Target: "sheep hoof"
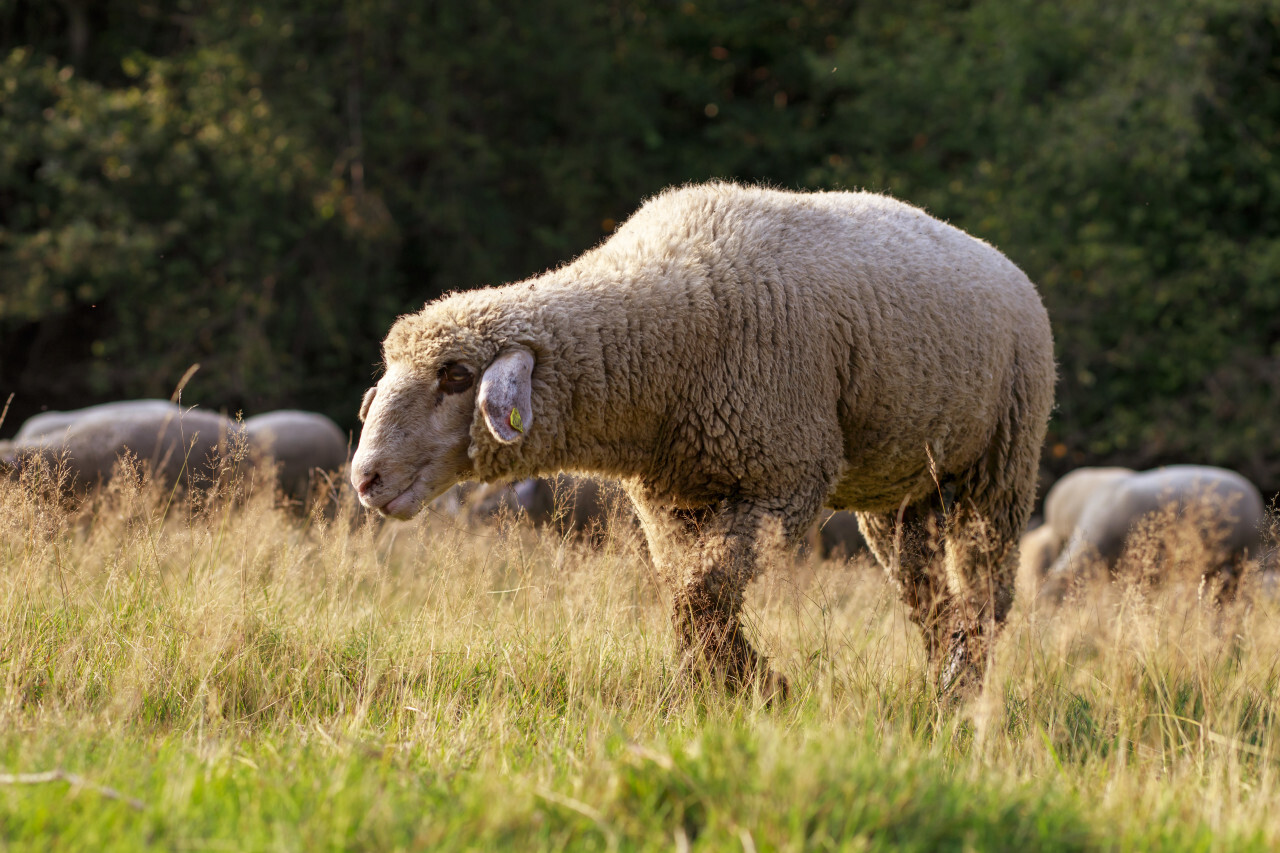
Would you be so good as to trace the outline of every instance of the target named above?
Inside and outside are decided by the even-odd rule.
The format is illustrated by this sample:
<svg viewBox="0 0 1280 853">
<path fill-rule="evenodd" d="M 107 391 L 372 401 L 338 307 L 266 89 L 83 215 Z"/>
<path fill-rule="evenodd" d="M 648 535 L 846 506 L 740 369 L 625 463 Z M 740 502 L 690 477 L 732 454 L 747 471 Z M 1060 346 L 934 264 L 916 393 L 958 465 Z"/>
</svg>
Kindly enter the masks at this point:
<svg viewBox="0 0 1280 853">
<path fill-rule="evenodd" d="M 703 650 L 691 649 L 685 653 L 679 668 L 683 678 L 691 684 L 702 684 L 711 683 L 721 685 L 731 693 L 747 690 L 757 690 L 767 705 L 786 701 L 790 694 L 789 682 L 786 677 L 768 667 L 763 658 L 753 653 L 748 657 L 736 657 L 729 660 L 709 658 Z"/>
<path fill-rule="evenodd" d="M 958 630 L 952 634 L 945 665 L 939 669 L 936 682 L 938 698 L 954 702 L 965 698 L 981 680 L 969 651 L 970 638 L 966 631 Z"/>
<path fill-rule="evenodd" d="M 789 700 L 791 692 L 787 678 L 781 674 L 771 669 L 766 671 L 763 677 L 759 679 L 758 686 L 761 695 L 766 705 L 771 706 L 783 704 Z"/>
</svg>

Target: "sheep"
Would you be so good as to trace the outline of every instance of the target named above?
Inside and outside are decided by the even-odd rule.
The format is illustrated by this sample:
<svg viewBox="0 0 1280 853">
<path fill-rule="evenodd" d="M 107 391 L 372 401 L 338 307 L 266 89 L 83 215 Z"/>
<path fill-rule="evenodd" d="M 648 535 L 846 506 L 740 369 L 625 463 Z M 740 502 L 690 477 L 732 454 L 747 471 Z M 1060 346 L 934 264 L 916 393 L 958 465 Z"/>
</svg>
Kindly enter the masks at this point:
<svg viewBox="0 0 1280 853">
<path fill-rule="evenodd" d="M 126 419 L 139 416 L 166 415 L 178 412 L 180 407 L 171 401 L 162 399 L 143 399 L 108 402 L 70 411 L 45 411 L 28 418 L 19 428 L 13 439 L 15 443 L 26 444 L 46 436 L 64 433 L 76 421 L 85 417 L 106 413 L 121 419 Z"/>
<path fill-rule="evenodd" d="M 1012 599 L 1018 540 L 1032 507 L 1039 454 L 1052 404 L 1055 370 L 1048 317 L 1033 283 L 995 248 L 904 203 L 870 192 L 801 193 L 715 182 L 669 190 L 648 201 L 605 242 L 559 269 L 510 285 L 451 294 L 395 321 L 383 343 L 384 374 L 361 402 L 363 430 L 350 472 L 361 502 L 387 516 L 406 519 L 457 481 L 517 479 L 565 469 L 621 479 L 642 524 L 656 570 L 672 589 L 674 623 L 688 672 L 714 674 L 730 688 L 756 685 L 770 697 L 786 694 L 786 682 L 746 640 L 740 618 L 746 588 L 779 546 L 800 540 L 822 507 L 855 510 L 870 549 L 896 582 L 926 642 L 931 682 L 940 696 L 958 697 L 980 681 Z"/>
<path fill-rule="evenodd" d="M 296 410 L 281 410 L 250 417 L 241 426 L 224 416 L 183 407 L 166 400 L 129 400 L 101 404 L 78 410 L 44 412 L 25 421 L 6 448 L 0 448 L 4 459 L 15 461 L 37 453 L 52 462 L 61 458 L 64 450 L 75 487 L 83 490 L 109 477 L 117 457 L 126 450 L 153 464 L 153 474 L 165 484 L 174 483 L 185 461 L 193 468 L 215 462 L 203 472 L 207 473 L 226 460 L 231 438 L 243 439 L 253 457 L 275 461 L 282 490 L 289 498 L 301 502 L 307 498 L 313 469 L 337 471 L 347 462 L 347 438 L 338 426 L 324 415 Z"/>
<path fill-rule="evenodd" d="M 1060 552 L 1062 544 L 1069 538 L 1094 492 L 1134 473 L 1132 469 L 1119 467 L 1088 467 L 1074 470 L 1056 481 L 1045 497 L 1043 524 L 1025 533 L 1020 543 L 1020 563 L 1017 588 L 1033 593 L 1037 590 L 1044 574 Z"/>
<path fill-rule="evenodd" d="M 348 437 L 331 419 L 321 414 L 297 410 L 278 410 L 246 418 L 243 424 L 252 454 L 273 460 L 278 466 L 278 480 L 284 494 L 294 501 L 305 502 L 310 492 L 313 474 L 317 471 L 338 471 L 347 463 Z"/>
<path fill-rule="evenodd" d="M 1057 481 L 1046 495 L 1044 505 L 1044 525 L 1056 535 L 1060 542 L 1065 542 L 1077 528 L 1081 517 L 1097 495 L 1108 492 L 1121 482 L 1136 474 L 1134 470 L 1122 467 L 1089 467 L 1072 470 Z"/>
<path fill-rule="evenodd" d="M 523 513 L 533 525 L 552 528 L 558 535 L 584 537 L 598 545 L 607 529 L 610 517 L 623 495 L 618 484 L 590 477 L 581 477 L 559 474 L 548 478 L 538 477 L 527 478 L 516 483 L 481 487 L 469 499 L 473 516 L 483 519 L 492 518 L 502 513 Z"/>
<path fill-rule="evenodd" d="M 82 492 L 109 478 L 119 456 L 126 450 L 150 466 L 153 477 L 167 485 L 194 474 L 212 477 L 241 428 L 225 416 L 196 409 L 185 409 L 164 401 L 127 401 L 88 408 L 79 412 L 58 412 L 35 416 L 36 424 L 20 429 L 5 457 L 16 468 L 39 456 L 52 467 L 64 462 L 70 475 L 69 487 Z"/>
<path fill-rule="evenodd" d="M 1206 552 L 1205 576 L 1218 576 L 1223 584 L 1223 597 L 1232 595 L 1245 560 L 1258 557 L 1262 552 L 1265 511 L 1262 496 L 1254 484 L 1236 472 L 1210 466 L 1174 465 L 1141 472 L 1120 468 L 1078 469 L 1059 480 L 1045 498 L 1045 526 L 1050 532 L 1040 537 L 1041 558 L 1028 574 L 1043 580 L 1038 597 L 1051 602 L 1060 599 L 1087 563 L 1097 559 L 1113 574 L 1125 549 L 1133 545 L 1136 534 L 1155 532 L 1158 538 L 1167 538 L 1158 531 L 1148 531 L 1142 522 L 1164 511 L 1179 517 L 1179 530 L 1192 532 Z"/>
</svg>

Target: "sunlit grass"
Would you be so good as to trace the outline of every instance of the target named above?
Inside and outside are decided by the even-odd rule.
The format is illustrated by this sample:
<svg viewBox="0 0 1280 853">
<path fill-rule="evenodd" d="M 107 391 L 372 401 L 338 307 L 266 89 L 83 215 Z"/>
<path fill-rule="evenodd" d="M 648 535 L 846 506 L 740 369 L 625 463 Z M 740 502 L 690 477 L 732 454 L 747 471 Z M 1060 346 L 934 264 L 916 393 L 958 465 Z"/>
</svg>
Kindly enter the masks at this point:
<svg viewBox="0 0 1280 853">
<path fill-rule="evenodd" d="M 751 633 L 793 682 L 794 698 L 776 707 L 680 679 L 666 599 L 632 530 L 620 524 L 599 548 L 518 527 L 463 528 L 442 517 L 378 525 L 341 500 L 304 519 L 279 508 L 261 483 L 234 484 L 197 500 L 179 500 L 126 476 L 93 499 L 72 505 L 31 480 L 0 485 L 0 775 L 63 770 L 79 782 L 6 780 L 0 787 L 0 842 L 14 849 L 133 849 L 145 844 L 188 849 L 1187 849 L 1268 849 L 1280 842 L 1278 765 L 1280 638 L 1275 602 L 1258 594 L 1223 609 L 1206 605 L 1195 585 L 1112 586 L 1075 596 L 1056 615 L 1019 605 L 1003 635 L 986 694 L 961 709 L 939 708 L 927 691 L 922 643 L 878 567 L 798 559 L 775 569 L 751 591 Z"/>
</svg>

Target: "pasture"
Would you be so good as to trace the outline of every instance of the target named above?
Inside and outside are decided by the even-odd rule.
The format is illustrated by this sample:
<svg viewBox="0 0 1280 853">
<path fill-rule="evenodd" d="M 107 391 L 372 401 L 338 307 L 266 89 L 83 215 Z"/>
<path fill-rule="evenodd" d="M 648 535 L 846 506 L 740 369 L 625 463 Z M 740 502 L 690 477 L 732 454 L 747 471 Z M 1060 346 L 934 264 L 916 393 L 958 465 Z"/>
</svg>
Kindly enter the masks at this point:
<svg viewBox="0 0 1280 853">
<path fill-rule="evenodd" d="M 344 499 L 305 519 L 285 511 L 259 480 L 219 484 L 184 500 L 129 474 L 78 504 L 58 499 L 44 472 L 27 472 L 21 482 L 0 480 L 0 843 L 4 850 L 161 848 L 187 850 L 1267 850 L 1280 845 L 1280 605 L 1249 577 L 1241 601 L 1217 608 L 1191 578 L 1153 588 L 1121 584 L 1076 592 L 1055 615 L 1020 599 L 998 646 L 986 693 L 960 708 L 940 707 L 928 696 L 923 645 L 883 573 L 866 558 L 848 562 L 797 556 L 752 586 L 748 608 L 752 637 L 790 678 L 795 695 L 777 707 L 680 678 L 667 594 L 654 579 L 636 534 L 620 524 L 598 548 L 517 525 L 466 528 L 430 512 L 413 522 L 376 524 Z"/>
</svg>

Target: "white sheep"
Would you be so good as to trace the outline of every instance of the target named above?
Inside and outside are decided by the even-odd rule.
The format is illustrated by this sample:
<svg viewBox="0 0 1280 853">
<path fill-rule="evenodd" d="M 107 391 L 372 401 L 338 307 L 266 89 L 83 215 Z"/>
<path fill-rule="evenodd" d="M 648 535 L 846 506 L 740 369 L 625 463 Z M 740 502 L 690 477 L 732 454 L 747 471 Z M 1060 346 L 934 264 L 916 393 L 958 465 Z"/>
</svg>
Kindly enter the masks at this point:
<svg viewBox="0 0 1280 853">
<path fill-rule="evenodd" d="M 744 593 L 771 543 L 801 538 L 823 506 L 857 510 L 868 544 L 896 581 L 928 645 L 931 674 L 940 691 L 978 682 L 1012 599 L 1018 538 L 1030 513 L 1040 450 L 1053 397 L 1054 369 L 1049 321 L 1033 284 L 995 248 L 898 201 L 866 192 L 797 193 L 719 183 L 672 189 L 650 200 L 605 242 L 564 267 L 513 285 L 452 294 L 396 321 L 383 344 L 386 372 L 360 407 L 364 425 L 351 476 L 364 505 L 404 519 L 458 481 L 516 479 L 565 469 L 621 478 L 643 524 L 655 565 L 674 591 L 674 622 L 690 666 L 701 657 L 732 685 L 754 680 L 768 692 L 786 688 L 745 640 L 739 619 Z"/>
<path fill-rule="evenodd" d="M 1210 466 L 1174 465 L 1141 472 L 1123 468 L 1082 468 L 1065 475 L 1051 488 L 1045 499 L 1045 524 L 1024 538 L 1026 577 L 1033 582 L 1042 580 L 1039 592 L 1042 599 L 1059 600 L 1082 570 L 1099 560 L 1108 572 L 1114 572 L 1124 551 L 1155 513 L 1173 513 L 1179 532 L 1193 534 L 1205 558 L 1204 574 L 1219 577 L 1228 596 L 1233 590 L 1245 560 L 1262 555 L 1265 509 L 1261 495 L 1252 482 L 1235 472 Z"/>
</svg>

